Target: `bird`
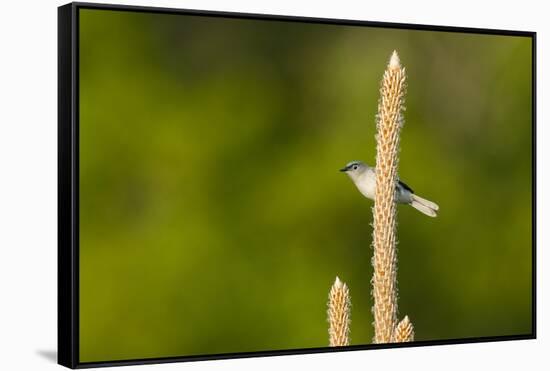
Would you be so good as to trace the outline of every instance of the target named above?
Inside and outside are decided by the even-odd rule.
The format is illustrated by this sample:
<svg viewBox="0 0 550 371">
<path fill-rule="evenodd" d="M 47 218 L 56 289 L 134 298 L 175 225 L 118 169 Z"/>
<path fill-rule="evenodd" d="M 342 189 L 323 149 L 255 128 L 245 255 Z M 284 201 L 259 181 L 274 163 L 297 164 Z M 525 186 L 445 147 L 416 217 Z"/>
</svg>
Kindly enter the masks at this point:
<svg viewBox="0 0 550 371">
<path fill-rule="evenodd" d="M 375 196 L 376 183 L 375 168 L 369 166 L 361 161 L 352 161 L 344 165 L 346 166 L 339 171 L 346 173 L 353 182 L 362 195 L 369 199 L 374 200 Z M 436 203 L 425 199 L 415 194 L 411 187 L 398 179 L 396 197 L 399 204 L 408 204 L 424 214 L 431 217 L 436 217 L 439 207 Z"/>
</svg>

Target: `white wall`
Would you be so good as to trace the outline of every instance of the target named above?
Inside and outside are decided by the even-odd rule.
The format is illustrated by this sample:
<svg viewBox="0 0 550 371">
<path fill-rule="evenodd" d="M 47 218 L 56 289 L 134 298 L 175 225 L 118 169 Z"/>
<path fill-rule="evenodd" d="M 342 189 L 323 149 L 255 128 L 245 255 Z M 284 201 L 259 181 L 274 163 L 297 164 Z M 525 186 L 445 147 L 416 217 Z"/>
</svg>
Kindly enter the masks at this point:
<svg viewBox="0 0 550 371">
<path fill-rule="evenodd" d="M 57 6 L 63 2 L 48 0 L 11 1 L 2 3 L 0 30 L 0 92 L 0 244 L 0 369 L 13 371 L 61 369 L 54 362 L 56 343 L 56 233 L 57 85 Z M 543 1 L 478 1 L 464 0 L 451 2 L 415 0 L 353 1 L 342 0 L 329 2 L 288 0 L 237 0 L 149 1 L 119 1 L 127 4 L 335 18 L 538 31 L 538 200 L 538 287 L 550 287 L 549 274 L 542 269 L 550 264 L 545 248 L 549 243 L 550 199 L 543 190 L 549 186 L 550 158 L 550 130 L 545 124 L 549 112 L 543 104 L 548 100 L 549 76 L 545 69 L 549 64 L 549 24 Z M 541 369 L 540 363 L 549 358 L 542 352 L 550 350 L 548 311 L 549 299 L 538 290 L 538 340 L 400 349 L 246 359 L 131 367 L 125 369 L 192 370 L 281 370 L 290 369 L 373 370 L 412 369 L 433 370 L 496 369 L 500 370 Z"/>
</svg>

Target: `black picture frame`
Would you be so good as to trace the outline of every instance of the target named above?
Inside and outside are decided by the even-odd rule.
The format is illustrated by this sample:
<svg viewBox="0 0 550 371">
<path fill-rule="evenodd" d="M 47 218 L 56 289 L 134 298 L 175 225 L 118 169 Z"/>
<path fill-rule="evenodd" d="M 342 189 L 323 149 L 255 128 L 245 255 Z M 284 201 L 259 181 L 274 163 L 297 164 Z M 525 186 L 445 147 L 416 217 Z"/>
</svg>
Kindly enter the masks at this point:
<svg viewBox="0 0 550 371">
<path fill-rule="evenodd" d="M 69 368 L 81 368 L 145 364 L 282 355 L 389 348 L 409 347 L 532 339 L 536 339 L 536 32 L 472 28 L 335 19 L 193 10 L 74 2 L 58 8 L 58 363 Z M 140 12 L 263 20 L 268 21 L 272 20 L 321 24 L 371 26 L 383 28 L 424 30 L 463 33 L 518 36 L 531 38 L 532 45 L 532 193 L 532 331 L 527 334 L 508 336 L 495 336 L 425 341 L 416 341 L 411 343 L 375 344 L 356 345 L 334 348 L 327 347 L 270 351 L 183 356 L 160 358 L 150 358 L 95 362 L 80 362 L 79 357 L 79 139 L 79 11 L 82 9 L 121 10 L 131 12 Z"/>
</svg>

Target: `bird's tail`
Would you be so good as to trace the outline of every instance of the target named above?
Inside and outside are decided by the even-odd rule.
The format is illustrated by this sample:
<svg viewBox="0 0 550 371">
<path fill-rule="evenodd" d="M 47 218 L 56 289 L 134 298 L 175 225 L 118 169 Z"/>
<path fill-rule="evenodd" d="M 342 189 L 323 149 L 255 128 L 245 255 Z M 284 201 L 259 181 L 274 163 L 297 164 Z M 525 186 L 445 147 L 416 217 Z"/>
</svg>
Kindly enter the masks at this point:
<svg viewBox="0 0 550 371">
<path fill-rule="evenodd" d="M 430 201 L 418 196 L 414 194 L 412 194 L 412 199 L 411 206 L 418 210 L 424 214 L 429 216 L 432 217 L 436 217 L 437 215 L 437 211 L 439 210 L 439 206 L 433 202 Z"/>
</svg>

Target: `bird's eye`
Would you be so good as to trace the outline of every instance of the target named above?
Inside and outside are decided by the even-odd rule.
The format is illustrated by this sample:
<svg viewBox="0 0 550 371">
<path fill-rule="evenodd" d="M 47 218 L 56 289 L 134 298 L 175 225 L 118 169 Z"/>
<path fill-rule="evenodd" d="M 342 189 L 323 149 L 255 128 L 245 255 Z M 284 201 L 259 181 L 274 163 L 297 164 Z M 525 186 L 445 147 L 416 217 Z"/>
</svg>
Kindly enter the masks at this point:
<svg viewBox="0 0 550 371">
<path fill-rule="evenodd" d="M 353 170 L 357 170 L 358 166 L 357 165 L 353 165 Z"/>
</svg>

